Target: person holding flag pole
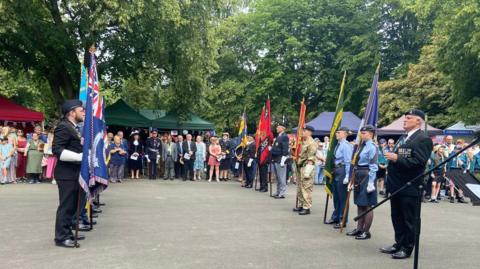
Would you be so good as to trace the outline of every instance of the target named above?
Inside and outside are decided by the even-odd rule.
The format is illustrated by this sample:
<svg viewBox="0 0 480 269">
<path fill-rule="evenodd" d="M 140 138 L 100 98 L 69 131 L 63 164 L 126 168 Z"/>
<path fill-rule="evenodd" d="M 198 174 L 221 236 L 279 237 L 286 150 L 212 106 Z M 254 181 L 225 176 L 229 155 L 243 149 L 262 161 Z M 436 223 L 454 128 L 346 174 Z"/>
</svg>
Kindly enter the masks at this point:
<svg viewBox="0 0 480 269">
<path fill-rule="evenodd" d="M 271 131 L 271 120 L 270 105 L 270 101 L 271 100 L 267 99 L 266 104 L 262 112 L 258 130 L 256 136 L 256 142 L 258 162 L 260 179 L 260 187 L 257 191 L 264 192 L 268 192 L 268 180 L 271 178 L 268 178 L 268 170 L 271 145 L 273 140 L 273 135 Z"/>
<path fill-rule="evenodd" d="M 304 100 L 303 98 L 301 104 L 300 108 L 299 121 L 297 129 L 297 133 L 295 139 L 295 147 L 293 157 L 294 161 L 292 165 L 294 165 L 296 169 L 292 169 L 297 173 L 297 178 L 301 178 L 298 175 L 299 170 L 296 166 L 296 162 L 298 159 L 300 152 L 301 146 L 300 146 L 302 135 L 303 128 L 305 124 L 306 105 L 305 104 Z M 295 208 L 299 208 L 299 202 L 298 191 L 297 193 L 296 198 Z"/>
<path fill-rule="evenodd" d="M 324 217 L 324 224 L 335 224 L 334 228 L 340 228 L 340 222 L 341 214 L 347 193 L 347 185 L 349 182 L 348 172 L 349 174 L 352 153 L 352 149 L 350 144 L 345 140 L 349 132 L 348 128 L 340 127 L 343 115 L 344 101 L 344 90 L 346 78 L 346 72 L 345 70 L 341 84 L 340 91 L 330 135 L 330 141 L 324 171 L 327 180 L 326 181 L 325 189 L 327 193 Z M 328 209 L 328 199 L 333 196 L 334 206 L 334 210 L 329 221 L 326 220 L 326 217 Z"/>
<path fill-rule="evenodd" d="M 350 182 L 348 188 L 348 192 L 340 225 L 340 232 L 343 232 L 344 225 L 346 221 L 346 217 L 348 213 L 349 207 L 350 195 L 353 188 L 355 190 L 354 195 L 355 204 L 357 205 L 359 214 L 365 211 L 368 207 L 376 204 L 377 196 L 374 185 L 376 182 L 376 173 L 378 170 L 378 149 L 372 139 L 375 134 L 378 118 L 378 90 L 377 83 L 378 83 L 380 63 L 377 67 L 373 80 L 372 85 L 364 115 L 360 124 L 353 152 L 352 161 L 350 168 Z M 350 236 L 356 236 L 356 239 L 370 239 L 369 229 L 373 220 L 373 212 L 361 220 L 357 224 L 357 228 L 346 234 Z"/>
</svg>

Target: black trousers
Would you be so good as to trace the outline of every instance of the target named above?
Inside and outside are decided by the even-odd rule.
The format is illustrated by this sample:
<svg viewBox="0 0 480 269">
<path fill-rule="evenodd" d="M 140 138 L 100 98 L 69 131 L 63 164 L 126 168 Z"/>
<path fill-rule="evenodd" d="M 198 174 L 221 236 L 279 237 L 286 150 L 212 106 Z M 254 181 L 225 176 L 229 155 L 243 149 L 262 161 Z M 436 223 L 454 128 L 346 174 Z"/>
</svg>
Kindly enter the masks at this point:
<svg viewBox="0 0 480 269">
<path fill-rule="evenodd" d="M 183 165 L 178 161 L 176 162 L 175 163 L 175 178 L 183 178 L 184 172 L 185 172 L 184 169 L 184 165 Z"/>
<path fill-rule="evenodd" d="M 344 211 L 346 203 L 346 199 L 348 192 L 348 184 L 343 184 L 343 181 L 346 175 L 345 167 L 339 167 L 334 169 L 334 179 L 332 183 L 332 187 L 334 206 L 334 210 L 332 214 L 331 219 L 339 223 L 340 223 L 343 216 Z M 345 218 L 345 222 L 344 224 L 348 223 L 348 210 Z"/>
<path fill-rule="evenodd" d="M 193 174 L 194 160 L 190 159 L 191 160 L 184 160 L 184 168 L 183 179 L 188 179 L 193 180 Z"/>
<path fill-rule="evenodd" d="M 268 168 L 269 164 L 267 162 L 259 166 L 259 170 L 260 184 L 260 189 L 263 189 L 268 190 Z"/>
<path fill-rule="evenodd" d="M 77 208 L 78 194 L 80 187 L 78 180 L 66 181 L 57 178 L 57 184 L 59 192 L 59 204 L 56 215 L 55 232 L 55 241 L 60 242 L 73 237 L 73 234 L 71 229 L 72 223 L 72 219 L 74 218 Z M 85 194 L 82 190 L 80 196 L 85 196 Z"/>
<path fill-rule="evenodd" d="M 248 167 L 248 161 L 247 161 L 243 163 L 244 172 L 245 180 L 245 185 L 253 185 L 254 177 L 254 163 L 253 161 L 250 167 Z"/>
<path fill-rule="evenodd" d="M 154 159 L 150 159 L 150 162 L 148 162 L 148 171 L 149 179 L 156 179 L 157 175 L 157 165 L 156 158 L 152 158 Z"/>
<path fill-rule="evenodd" d="M 410 196 L 394 196 L 391 200 L 391 217 L 393 226 L 395 233 L 395 246 L 399 248 L 404 248 L 409 254 L 413 249 L 415 241 L 416 216 L 418 197 Z"/>
</svg>

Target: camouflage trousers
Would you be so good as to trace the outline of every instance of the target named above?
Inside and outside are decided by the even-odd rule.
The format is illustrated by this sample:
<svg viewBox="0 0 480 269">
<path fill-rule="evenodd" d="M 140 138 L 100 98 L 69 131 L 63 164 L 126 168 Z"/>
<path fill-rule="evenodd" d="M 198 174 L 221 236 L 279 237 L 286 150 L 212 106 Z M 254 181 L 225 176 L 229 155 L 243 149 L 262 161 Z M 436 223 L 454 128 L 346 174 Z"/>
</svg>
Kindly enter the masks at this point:
<svg viewBox="0 0 480 269">
<path fill-rule="evenodd" d="M 314 178 L 314 173 L 313 173 L 308 177 L 304 177 L 303 172 L 304 168 L 301 168 L 297 178 L 297 188 L 298 206 L 307 209 L 311 208 L 312 204 L 312 197 Z"/>
</svg>

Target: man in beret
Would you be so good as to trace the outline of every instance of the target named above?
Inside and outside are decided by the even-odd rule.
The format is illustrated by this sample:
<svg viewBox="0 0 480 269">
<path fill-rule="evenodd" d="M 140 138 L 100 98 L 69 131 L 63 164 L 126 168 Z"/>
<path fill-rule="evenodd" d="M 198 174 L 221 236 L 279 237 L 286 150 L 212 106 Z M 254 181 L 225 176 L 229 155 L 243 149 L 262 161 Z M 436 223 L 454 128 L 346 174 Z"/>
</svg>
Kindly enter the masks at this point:
<svg viewBox="0 0 480 269">
<path fill-rule="evenodd" d="M 334 224 L 334 229 L 339 229 L 341 220 L 346 203 L 347 189 L 350 178 L 350 168 L 353 151 L 353 147 L 347 140 L 349 133 L 349 129 L 346 127 L 339 127 L 336 132 L 335 135 L 338 142 L 334 150 L 334 162 L 335 166 L 334 173 L 334 180 L 332 188 L 334 204 L 334 210 L 332 214 L 331 219 L 326 222 L 326 224 Z M 344 223 L 346 225 L 348 221 L 348 211 Z"/>
<path fill-rule="evenodd" d="M 285 132 L 285 126 L 283 123 L 279 123 L 276 128 L 278 135 L 276 139 L 274 140 L 271 151 L 272 160 L 276 178 L 277 180 L 277 189 L 276 194 L 272 195 L 276 199 L 281 199 L 285 198 L 287 187 L 286 189 L 286 184 L 287 170 L 286 161 L 289 155 L 289 140 L 288 136 Z"/>
<path fill-rule="evenodd" d="M 397 149 L 393 152 L 385 153 L 385 157 L 390 162 L 387 168 L 388 174 L 388 180 L 386 183 L 387 192 L 392 193 L 400 189 L 408 182 L 424 172 L 426 167 L 427 162 L 430 157 L 433 147 L 432 140 L 420 129 L 424 124 L 425 115 L 423 111 L 417 109 L 413 109 L 405 113 L 403 127 L 406 132 L 406 134 L 400 138 Z M 416 219 L 417 209 L 421 193 L 422 178 L 391 198 L 391 217 L 393 226 L 395 233 L 395 243 L 391 246 L 379 249 L 383 253 L 391 254 L 393 259 L 404 259 L 410 256 L 415 244 L 415 230 L 419 227 Z"/>
<path fill-rule="evenodd" d="M 298 212 L 299 215 L 306 215 L 310 214 L 310 209 L 312 205 L 312 200 L 313 184 L 315 172 L 315 161 L 316 157 L 317 145 L 312 136 L 314 129 L 312 126 L 306 125 L 302 133 L 302 137 L 301 148 L 300 153 L 297 160 L 295 160 L 299 169 L 300 176 L 297 183 L 297 187 L 298 207 L 293 209 L 294 212 Z"/>
<path fill-rule="evenodd" d="M 64 116 L 55 129 L 52 147 L 52 152 L 57 156 L 58 160 L 54 173 L 59 192 L 59 204 L 56 215 L 55 234 L 55 243 L 57 246 L 70 248 L 79 247 L 79 244 L 75 245 L 74 236 L 71 229 L 72 222 L 77 208 L 78 195 L 80 190 L 79 179 L 82 157 L 81 132 L 79 124 L 84 121 L 85 113 L 81 100 L 66 100 L 62 106 L 62 111 Z M 76 239 L 83 239 L 83 236 Z"/>
</svg>

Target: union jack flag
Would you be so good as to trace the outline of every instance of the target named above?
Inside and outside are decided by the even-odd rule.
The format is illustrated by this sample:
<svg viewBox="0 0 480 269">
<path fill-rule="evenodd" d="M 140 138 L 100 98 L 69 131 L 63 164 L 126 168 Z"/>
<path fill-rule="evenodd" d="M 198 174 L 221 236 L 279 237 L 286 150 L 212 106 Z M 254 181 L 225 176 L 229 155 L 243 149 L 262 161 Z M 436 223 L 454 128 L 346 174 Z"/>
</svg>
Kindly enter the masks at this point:
<svg viewBox="0 0 480 269">
<path fill-rule="evenodd" d="M 100 86 L 97 73 L 95 56 L 92 52 L 89 72 L 84 127 L 82 132 L 83 144 L 83 156 L 79 181 L 80 185 L 85 191 L 89 200 L 103 190 L 108 186 L 108 171 L 106 161 L 107 134 L 106 134 L 103 108 L 104 110 L 104 101 L 100 93 Z"/>
</svg>

